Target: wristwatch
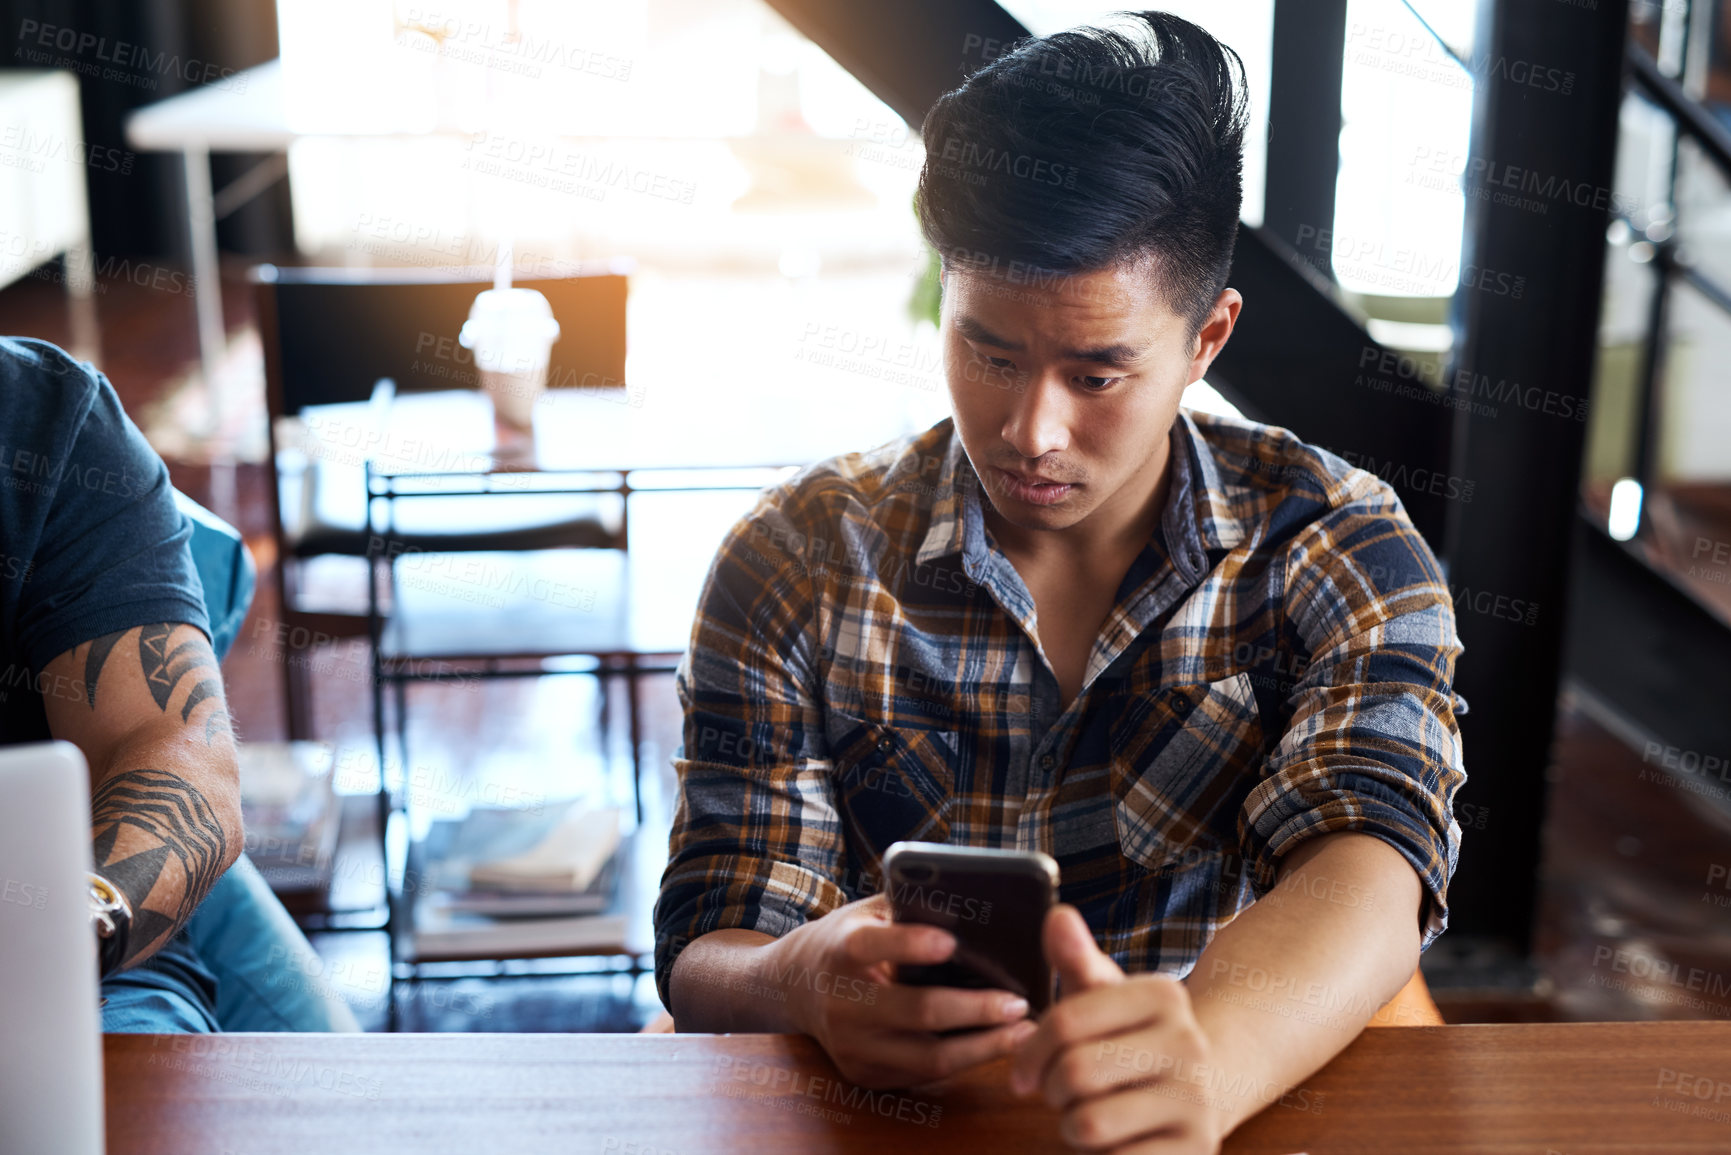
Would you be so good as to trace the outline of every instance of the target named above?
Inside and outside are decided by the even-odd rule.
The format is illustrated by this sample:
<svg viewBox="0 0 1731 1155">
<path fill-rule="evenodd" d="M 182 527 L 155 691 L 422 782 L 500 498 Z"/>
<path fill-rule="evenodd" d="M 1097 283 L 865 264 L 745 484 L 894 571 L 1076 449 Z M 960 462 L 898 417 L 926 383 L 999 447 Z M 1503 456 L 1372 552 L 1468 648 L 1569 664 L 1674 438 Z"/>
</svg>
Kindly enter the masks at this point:
<svg viewBox="0 0 1731 1155">
<path fill-rule="evenodd" d="M 100 977 L 105 978 L 118 970 L 126 955 L 133 914 L 126 896 L 109 880 L 93 872 L 87 872 L 91 915 L 99 946 Z"/>
</svg>

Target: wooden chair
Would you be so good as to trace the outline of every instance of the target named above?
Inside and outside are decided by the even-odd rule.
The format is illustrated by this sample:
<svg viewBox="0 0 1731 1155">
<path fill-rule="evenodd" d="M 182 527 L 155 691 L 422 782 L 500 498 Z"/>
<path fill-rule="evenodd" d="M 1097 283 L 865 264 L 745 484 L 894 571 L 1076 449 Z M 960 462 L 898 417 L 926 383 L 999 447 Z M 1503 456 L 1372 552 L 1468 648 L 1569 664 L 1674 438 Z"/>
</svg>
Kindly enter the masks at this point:
<svg viewBox="0 0 1731 1155">
<path fill-rule="evenodd" d="M 1367 1025 L 1373 1027 L 1400 1026 L 1442 1026 L 1445 1022 L 1429 991 L 1421 970 L 1415 972 L 1411 979 L 1390 1001 L 1380 1008 Z"/>
<path fill-rule="evenodd" d="M 647 1024 L 640 1030 L 640 1034 L 670 1034 L 676 1031 L 674 1020 L 670 1012 L 662 1010 Z"/>
<path fill-rule="evenodd" d="M 368 401 L 380 379 L 390 379 L 401 392 L 475 388 L 478 384 L 472 360 L 455 340 L 475 295 L 493 283 L 474 270 L 293 268 L 265 265 L 252 270 L 266 366 L 276 578 L 281 608 L 285 708 L 290 738 L 311 738 L 308 642 L 365 636 L 368 630 L 362 560 L 367 550 L 366 505 L 359 462 L 308 461 L 296 469 L 292 447 L 278 444 L 278 418 L 300 415 L 311 406 Z M 522 551 L 565 547 L 626 548 L 623 500 L 601 495 L 568 495 L 562 498 L 480 505 L 461 497 L 416 501 L 419 527 L 393 532 L 398 547 L 429 552 L 484 550 Z M 626 277 L 622 271 L 606 268 L 572 277 L 522 279 L 517 284 L 544 292 L 561 327 L 549 371 L 549 387 L 624 388 Z M 317 601 L 307 567 L 332 557 L 354 558 L 355 579 L 338 583 L 341 593 Z M 345 499 L 333 502 L 320 498 L 333 492 Z"/>
</svg>

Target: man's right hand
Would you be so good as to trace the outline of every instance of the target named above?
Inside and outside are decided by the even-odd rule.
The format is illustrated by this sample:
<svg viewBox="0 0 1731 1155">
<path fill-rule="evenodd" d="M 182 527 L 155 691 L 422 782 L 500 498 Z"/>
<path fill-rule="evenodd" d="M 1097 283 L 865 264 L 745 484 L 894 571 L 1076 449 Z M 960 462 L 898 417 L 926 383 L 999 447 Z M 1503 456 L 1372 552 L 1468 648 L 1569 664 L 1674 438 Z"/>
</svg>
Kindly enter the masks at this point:
<svg viewBox="0 0 1731 1155">
<path fill-rule="evenodd" d="M 893 982 L 896 964 L 936 964 L 947 960 L 957 947 L 953 936 L 940 928 L 891 921 L 889 902 L 880 894 L 845 905 L 763 946 L 759 973 L 787 991 L 787 1009 L 797 1029 L 816 1038 L 845 1078 L 867 1088 L 903 1087 L 935 1081 L 1012 1052 L 1036 1030 L 1024 999 L 1005 991 L 910 986 Z M 967 1031 L 950 1037 L 940 1032 Z"/>
</svg>

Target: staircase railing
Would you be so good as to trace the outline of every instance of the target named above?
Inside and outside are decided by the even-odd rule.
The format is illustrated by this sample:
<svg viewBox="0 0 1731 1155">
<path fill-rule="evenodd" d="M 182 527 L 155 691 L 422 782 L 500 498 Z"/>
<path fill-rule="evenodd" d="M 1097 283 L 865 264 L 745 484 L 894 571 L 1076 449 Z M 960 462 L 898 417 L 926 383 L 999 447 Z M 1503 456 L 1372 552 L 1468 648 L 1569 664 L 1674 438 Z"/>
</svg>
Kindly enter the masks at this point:
<svg viewBox="0 0 1731 1155">
<path fill-rule="evenodd" d="M 1679 154 L 1674 142 L 1665 182 L 1665 206 L 1643 222 L 1624 217 L 1625 222 L 1650 246 L 1654 278 L 1643 339 L 1636 398 L 1638 429 L 1632 477 L 1639 483 L 1640 503 L 1645 504 L 1657 471 L 1659 414 L 1673 287 L 1681 280 L 1722 311 L 1731 314 L 1731 292 L 1688 260 L 1679 246 L 1676 213 Z M 1650 104 L 1666 114 L 1679 140 L 1688 137 L 1721 174 L 1731 180 L 1731 131 L 1684 91 L 1639 44 L 1629 43 L 1625 53 L 1629 81 Z M 1638 516 L 1636 528 L 1646 520 Z"/>
<path fill-rule="evenodd" d="M 1567 646 L 1569 676 L 1612 710 L 1627 733 L 1643 735 L 1643 761 L 1656 749 L 1716 752 L 1731 748 L 1731 720 L 1725 716 L 1721 687 L 1731 636 L 1725 622 L 1674 570 L 1657 561 L 1653 551 L 1625 539 L 1642 528 L 1647 518 L 1612 526 L 1583 507 L 1580 517 Z M 1631 88 L 1667 117 L 1675 132 L 1662 209 L 1639 220 L 1628 214 L 1617 215 L 1649 245 L 1653 277 L 1637 390 L 1639 432 L 1632 475 L 1639 484 L 1639 514 L 1651 495 L 1657 469 L 1657 430 L 1673 288 L 1683 282 L 1724 313 L 1731 314 L 1731 291 L 1690 262 L 1680 243 L 1676 215 L 1678 164 L 1676 143 L 1687 137 L 1724 178 L 1731 179 L 1731 134 L 1641 47 L 1632 43 L 1625 48 L 1625 71 Z M 1731 813 L 1731 807 L 1718 783 L 1689 782 L 1684 788 L 1705 805 L 1715 799 Z"/>
</svg>

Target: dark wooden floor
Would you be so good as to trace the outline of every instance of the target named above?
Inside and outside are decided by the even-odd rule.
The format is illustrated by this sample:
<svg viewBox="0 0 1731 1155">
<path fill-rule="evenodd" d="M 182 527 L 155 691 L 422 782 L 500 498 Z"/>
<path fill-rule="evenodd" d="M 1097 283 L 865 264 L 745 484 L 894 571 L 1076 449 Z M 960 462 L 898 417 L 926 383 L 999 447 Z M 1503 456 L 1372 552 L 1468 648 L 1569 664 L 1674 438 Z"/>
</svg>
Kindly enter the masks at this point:
<svg viewBox="0 0 1731 1155">
<path fill-rule="evenodd" d="M 1593 702 L 1566 693 L 1559 705 L 1535 961 L 1540 980 L 1531 990 L 1477 990 L 1432 983 L 1439 1004 L 1449 1020 L 1721 1018 L 1731 1014 L 1731 805 L 1663 781 L 1602 724 Z M 629 1030 L 640 1024 L 656 1005 L 647 981 L 613 978 L 517 978 L 428 985 L 401 1002 L 404 1029 L 485 1030 Z M 192 301 L 120 281 L 106 285 L 97 298 L 102 344 L 99 362 L 131 412 L 153 401 L 197 356 Z M 242 529 L 264 579 L 242 638 L 265 638 L 276 614 L 265 476 L 260 466 L 214 467 L 170 461 L 175 484 Z M 259 742 L 285 737 L 278 652 L 267 644 L 238 644 L 225 665 L 231 705 L 243 737 Z M 64 301 L 53 283 L 29 279 L 0 291 L 0 332 L 68 343 L 70 334 Z M 679 714 L 668 677 L 649 682 L 644 697 L 649 748 L 657 752 L 650 796 L 663 811 L 651 820 L 664 825 L 672 783 L 667 757 L 678 742 Z M 331 741 L 364 741 L 371 732 L 366 696 L 344 681 L 322 685 L 315 697 L 315 732 Z M 419 714 L 420 740 L 465 745 L 488 740 L 487 720 L 502 704 L 492 695 L 487 702 Z M 1681 504 L 1670 549 L 1682 558 L 1704 525 L 1721 540 L 1731 539 L 1731 505 L 1712 492 L 1691 495 Z M 384 956 L 378 935 L 317 936 L 316 942 L 337 974 L 375 973 Z M 250 301 L 237 275 L 225 276 L 225 312 L 231 330 L 250 323 Z M 349 992 L 365 1024 L 376 1028 L 383 1020 L 382 1002 L 365 994 Z M 1709 581 L 1706 593 L 1731 610 L 1731 584 Z M 506 683 L 497 695 L 528 693 L 523 683 Z"/>
</svg>

